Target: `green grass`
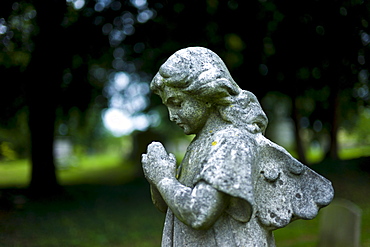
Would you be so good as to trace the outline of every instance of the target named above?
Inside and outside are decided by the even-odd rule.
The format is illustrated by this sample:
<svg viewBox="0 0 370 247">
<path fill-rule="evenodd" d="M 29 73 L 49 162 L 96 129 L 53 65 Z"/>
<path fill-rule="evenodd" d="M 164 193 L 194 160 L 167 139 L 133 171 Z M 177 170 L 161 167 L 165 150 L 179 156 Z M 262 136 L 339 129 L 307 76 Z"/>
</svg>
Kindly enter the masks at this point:
<svg viewBox="0 0 370 247">
<path fill-rule="evenodd" d="M 276 242 L 276 246 L 287 247 L 308 247 L 317 246 L 319 240 L 320 228 L 320 224 L 322 213 L 323 212 L 319 212 L 318 216 L 312 220 L 298 220 L 290 224 L 286 227 L 275 231 L 274 233 Z M 362 210 L 361 235 L 361 247 L 370 247 L 370 202 L 357 204 Z"/>
<path fill-rule="evenodd" d="M 141 168 L 140 164 L 135 164 L 128 162 L 123 163 L 124 159 L 118 154 L 110 153 L 105 154 L 101 154 L 81 157 L 76 159 L 76 163 L 78 163 L 78 166 L 63 170 L 59 170 L 58 175 L 61 185 L 84 184 L 121 184 L 125 182 L 129 181 L 136 175 L 135 173 Z"/>
<path fill-rule="evenodd" d="M 142 182 L 123 185 L 80 185 L 66 186 L 64 195 L 45 200 L 30 201 L 20 210 L 3 211 L 0 215 L 0 246 L 39 247 L 60 247 L 69 246 L 83 247 L 118 246 L 122 247 L 141 246 L 159 246 L 164 215 L 155 209 L 151 204 L 147 186 Z M 8 191 L 9 194 L 15 191 Z"/>
<path fill-rule="evenodd" d="M 339 153 L 339 158 L 344 160 L 351 159 L 359 157 L 370 156 L 370 146 L 359 146 L 361 147 L 343 148 L 341 149 Z"/>
<path fill-rule="evenodd" d="M 3 187 L 26 187 L 29 182 L 29 176 L 31 168 L 30 164 L 29 164 L 28 160 L 18 160 L 14 161 L 4 162 L 0 163 L 0 188 Z"/>
<path fill-rule="evenodd" d="M 298 220 L 289 224 L 286 228 L 279 229 L 274 232 L 276 242 L 276 246 L 289 247 L 309 247 L 316 246 L 318 242 L 319 230 L 319 216 L 313 220 Z"/>
<path fill-rule="evenodd" d="M 63 185 L 86 184 L 121 184 L 130 180 L 135 176 L 139 169 L 141 169 L 140 164 L 135 164 L 128 162 L 123 163 L 123 159 L 119 154 L 111 153 L 107 153 L 103 154 L 99 154 L 75 158 L 73 163 L 78 165 L 73 165 L 66 169 L 57 170 L 57 176 L 60 184 Z M 28 160 L 16 160 L 18 161 L 0 162 L 0 188 L 15 187 L 20 188 L 25 187 L 29 184 L 31 167 Z"/>
<path fill-rule="evenodd" d="M 13 202 L 27 194 L 25 190 L 18 188 L 26 187 L 29 179 L 29 164 L 24 160 L 5 163 L 0 164 L 0 225 L 0 246 L 43 247 L 75 246 L 82 247 L 118 246 L 123 247 L 149 247 L 160 246 L 161 233 L 165 216 L 155 209 L 150 200 L 147 181 L 141 180 L 132 180 L 140 167 L 131 163 L 123 163 L 121 156 L 109 154 L 102 154 L 77 158 L 78 165 L 67 169 L 58 171 L 59 180 L 64 186 L 64 193 L 60 195 L 44 200 L 32 200 L 28 198 L 26 203 L 18 204 L 14 207 L 2 205 L 4 199 Z M 329 167 L 321 172 L 333 182 L 337 198 L 346 198 L 357 204 L 362 210 L 361 246 L 370 246 L 370 178 L 369 174 L 352 170 L 341 170 L 352 165 L 359 160 L 340 163 L 324 164 L 320 166 Z M 276 244 L 280 247 L 294 247 L 315 246 L 318 240 L 320 225 L 320 215 L 314 220 L 299 220 L 292 223 L 285 228 L 275 231 Z M 332 168 L 336 166 L 340 167 L 339 171 Z"/>
</svg>

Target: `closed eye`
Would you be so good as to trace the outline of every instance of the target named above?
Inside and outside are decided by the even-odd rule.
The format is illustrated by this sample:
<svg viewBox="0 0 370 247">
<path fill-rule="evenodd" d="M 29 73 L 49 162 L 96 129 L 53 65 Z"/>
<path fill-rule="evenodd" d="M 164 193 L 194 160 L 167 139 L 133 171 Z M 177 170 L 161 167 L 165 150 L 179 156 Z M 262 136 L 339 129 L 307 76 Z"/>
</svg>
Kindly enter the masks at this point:
<svg viewBox="0 0 370 247">
<path fill-rule="evenodd" d="M 167 100 L 167 104 L 168 106 L 177 107 L 181 107 L 182 105 L 182 101 L 175 98 L 168 98 Z"/>
</svg>

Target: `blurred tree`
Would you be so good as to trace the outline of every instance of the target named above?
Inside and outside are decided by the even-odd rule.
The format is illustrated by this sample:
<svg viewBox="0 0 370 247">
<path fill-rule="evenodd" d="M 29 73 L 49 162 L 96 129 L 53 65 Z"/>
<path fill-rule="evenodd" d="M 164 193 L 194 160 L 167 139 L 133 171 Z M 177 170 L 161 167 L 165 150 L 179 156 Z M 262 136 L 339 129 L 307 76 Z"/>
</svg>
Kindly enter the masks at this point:
<svg viewBox="0 0 370 247">
<path fill-rule="evenodd" d="M 158 17 L 145 26 L 147 35 L 145 43 L 149 49 L 144 52 L 143 59 L 157 62 L 144 65 L 157 67 L 174 51 L 187 46 L 196 45 L 205 46 L 213 50 L 223 58 L 236 80 L 242 88 L 252 91 L 261 99 L 268 91 L 278 91 L 292 97 L 292 118 L 295 122 L 296 146 L 300 160 L 305 161 L 305 148 L 302 138 L 302 130 L 309 128 L 317 140 L 330 140 L 322 144 L 327 153 L 327 157 L 338 158 L 338 146 L 337 133 L 340 125 L 354 125 L 358 118 L 356 114 L 360 106 L 368 104 L 369 100 L 368 85 L 368 71 L 365 64 L 365 59 L 369 52 L 369 30 L 370 8 L 368 2 L 349 0 L 330 2 L 324 2 L 308 0 L 296 2 L 261 1 L 247 2 L 209 0 L 201 3 L 193 1 L 170 3 L 166 1 L 161 2 L 162 9 L 158 9 Z"/>
<path fill-rule="evenodd" d="M 293 112 L 293 117 L 296 127 L 296 137 L 299 156 L 304 160 L 304 152 L 300 133 L 302 128 L 311 128 L 316 136 L 328 135 L 329 139 L 326 156 L 334 159 L 338 159 L 338 144 L 337 135 L 339 127 L 346 121 L 352 125 L 359 119 L 356 115 L 361 106 L 369 103 L 369 93 L 360 94 L 356 93 L 360 87 L 368 93 L 368 73 L 365 63 L 365 57 L 369 54 L 368 22 L 370 15 L 369 3 L 361 1 L 346 1 L 324 2 L 306 0 L 308 1 L 276 3 L 284 18 L 277 29 L 267 37 L 274 46 L 274 56 L 265 52 L 268 67 L 271 68 L 269 79 L 277 82 L 278 90 L 287 94 L 292 98 Z"/>
<path fill-rule="evenodd" d="M 28 114 L 28 126 L 30 134 L 30 147 L 32 166 L 30 189 L 36 193 L 44 194 L 53 193 L 59 188 L 55 169 L 53 151 L 54 135 L 68 132 L 68 127 L 75 135 L 77 126 L 87 126 L 91 131 L 92 121 L 102 121 L 98 112 L 107 106 L 108 89 L 103 90 L 106 83 L 111 81 L 117 71 L 134 72 L 134 68 L 142 61 L 135 60 L 144 49 L 141 44 L 127 42 L 121 46 L 123 40 L 135 32 L 134 23 L 144 23 L 154 16 L 153 12 L 148 9 L 146 2 L 136 1 L 81 1 L 71 0 L 33 1 L 21 1 L 17 2 L 4 0 L 0 12 L 0 43 L 2 51 L 0 55 L 0 69 L 2 73 L 2 77 L 12 81 L 6 91 L 2 90 L 0 101 L 4 109 L 0 117 L 1 127 L 10 129 L 14 127 L 20 111 Z M 86 133 L 87 143 L 91 146 L 91 141 L 100 137 L 95 133 Z M 136 94 L 141 94 L 140 89 L 131 87 L 131 93 L 137 90 Z M 9 145 L 5 141 L 2 149 L 9 150 Z M 143 72 L 138 77 L 146 77 Z M 128 57 L 127 62 L 121 58 Z"/>
<path fill-rule="evenodd" d="M 2 2 L 1 15 L 8 18 L 1 19 L 2 31 L 2 48 L 3 52 L 0 57 L 2 76 L 12 81 L 9 93 L 2 90 L 2 103 L 6 108 L 5 114 L 1 116 L 2 125 L 11 125 L 15 115 L 21 109 L 27 108 L 28 114 L 28 123 L 30 134 L 30 147 L 32 166 L 30 189 L 38 193 L 54 193 L 58 188 L 53 153 L 53 146 L 56 120 L 68 115 L 69 109 L 76 106 L 81 115 L 97 97 L 101 92 L 103 84 L 93 80 L 87 81 L 89 68 L 94 58 L 100 58 L 100 52 L 104 52 L 104 47 L 109 50 L 109 43 L 101 34 L 100 29 L 91 24 L 91 18 L 80 18 L 77 23 L 78 14 L 72 7 L 67 5 L 65 1 L 59 0 L 52 1 L 34 1 L 30 2 L 22 1 L 18 2 L 10 1 Z M 57 111 L 63 113 L 57 115 Z"/>
<path fill-rule="evenodd" d="M 140 111 L 148 112 L 161 103 L 158 97 L 151 97 L 151 107 L 148 107 L 147 88 L 140 82 L 148 82 L 164 61 L 176 50 L 190 46 L 205 46 L 216 52 L 226 63 L 235 79 L 243 89 L 250 90 L 260 99 L 269 91 L 280 91 L 292 98 L 292 117 L 295 121 L 297 146 L 300 159 L 304 161 L 304 147 L 300 133 L 303 128 L 311 128 L 317 136 L 330 136 L 331 144 L 328 148 L 328 156 L 337 157 L 337 132 L 340 125 L 351 126 L 356 119 L 356 108 L 369 102 L 368 77 L 365 62 L 369 52 L 369 3 L 353 0 L 326 2 L 308 0 L 281 2 L 269 0 L 252 1 L 186 0 L 179 1 L 113 0 L 89 0 L 15 1 L 4 0 L 0 12 L 0 62 L 3 78 L 11 78 L 9 90 L 1 92 L 0 103 L 5 108 L 0 119 L 3 126 L 13 124 L 17 112 L 28 112 L 33 167 L 31 185 L 37 191 L 47 188 L 51 190 L 57 186 L 52 146 L 57 124 L 58 129 L 72 119 L 83 127 L 87 108 L 100 109 L 107 107 L 120 107 L 116 96 L 124 96 L 130 114 Z M 118 72 L 123 72 L 130 78 L 128 87 L 126 82 L 117 86 L 113 83 Z"/>
</svg>

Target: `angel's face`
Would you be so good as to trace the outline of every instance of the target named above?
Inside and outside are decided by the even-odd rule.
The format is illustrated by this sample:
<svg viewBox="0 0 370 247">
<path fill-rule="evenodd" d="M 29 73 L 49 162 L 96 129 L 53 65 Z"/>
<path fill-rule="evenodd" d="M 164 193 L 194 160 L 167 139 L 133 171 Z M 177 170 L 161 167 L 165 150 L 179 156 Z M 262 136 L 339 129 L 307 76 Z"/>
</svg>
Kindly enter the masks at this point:
<svg viewBox="0 0 370 247">
<path fill-rule="evenodd" d="M 188 135 L 193 134 L 197 134 L 204 126 L 210 114 L 210 108 L 205 102 L 201 101 L 190 95 L 182 93 L 178 89 L 174 89 L 166 87 L 164 91 L 161 95 L 163 102 L 168 108 L 170 120 L 176 123 L 180 127 L 184 130 L 184 133 Z"/>
</svg>

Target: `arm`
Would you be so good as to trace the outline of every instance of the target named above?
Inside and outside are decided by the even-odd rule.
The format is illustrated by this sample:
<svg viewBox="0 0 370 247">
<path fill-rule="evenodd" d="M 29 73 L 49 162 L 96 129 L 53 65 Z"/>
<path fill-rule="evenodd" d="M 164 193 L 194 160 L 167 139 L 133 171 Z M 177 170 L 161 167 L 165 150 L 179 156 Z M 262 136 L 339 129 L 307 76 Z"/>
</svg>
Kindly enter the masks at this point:
<svg viewBox="0 0 370 247">
<path fill-rule="evenodd" d="M 186 224 L 196 229 L 206 229 L 212 225 L 226 208 L 229 202 L 229 196 L 215 189 L 204 181 L 200 181 L 194 188 L 187 187 L 183 185 L 175 178 L 176 162 L 172 154 L 168 155 L 163 146 L 159 143 L 153 143 L 148 146 L 148 150 L 147 154 L 144 154 L 142 160 L 144 173 L 147 179 L 162 197 L 168 206 L 177 217 L 179 219 Z"/>
<path fill-rule="evenodd" d="M 179 220 L 195 229 L 206 229 L 212 226 L 214 223 L 226 208 L 230 198 L 225 194 L 218 191 L 204 181 L 199 182 L 193 189 L 185 186 L 180 183 L 174 178 L 162 178 L 157 185 L 158 190 L 169 207 Z"/>
</svg>

